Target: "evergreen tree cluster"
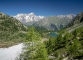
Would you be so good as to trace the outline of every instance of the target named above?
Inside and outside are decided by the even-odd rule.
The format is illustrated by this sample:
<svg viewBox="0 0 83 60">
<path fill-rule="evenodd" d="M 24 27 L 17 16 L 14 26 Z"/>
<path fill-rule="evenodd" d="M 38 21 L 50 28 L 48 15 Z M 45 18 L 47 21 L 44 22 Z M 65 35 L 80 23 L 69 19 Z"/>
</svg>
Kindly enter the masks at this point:
<svg viewBox="0 0 83 60">
<path fill-rule="evenodd" d="M 83 59 L 83 27 L 82 27 L 80 28 L 79 28 L 70 33 L 65 33 L 65 34 L 63 37 L 64 32 L 62 35 L 62 33 L 60 34 L 56 37 L 52 37 L 47 41 L 45 42 L 48 54 L 56 57 L 56 60 L 62 59 L 66 57 L 68 57 L 68 60 L 74 59 L 72 60 L 77 59 Z"/>
</svg>

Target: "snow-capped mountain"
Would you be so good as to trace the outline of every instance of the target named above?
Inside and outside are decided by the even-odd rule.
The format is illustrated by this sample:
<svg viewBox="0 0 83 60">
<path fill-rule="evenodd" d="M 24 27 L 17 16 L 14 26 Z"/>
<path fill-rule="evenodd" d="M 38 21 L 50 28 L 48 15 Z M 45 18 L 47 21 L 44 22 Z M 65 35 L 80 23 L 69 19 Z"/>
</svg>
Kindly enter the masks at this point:
<svg viewBox="0 0 83 60">
<path fill-rule="evenodd" d="M 14 17 L 19 20 L 19 21 L 23 23 L 34 22 L 38 21 L 46 17 L 42 16 L 37 16 L 32 12 L 33 13 L 25 14 L 21 14 L 23 13 L 18 14 L 15 16 Z M 77 15 L 71 14 L 67 14 L 69 15 L 59 15 L 56 17 L 62 18 L 66 17 L 70 19 L 72 19 Z"/>
<path fill-rule="evenodd" d="M 57 17 L 61 18 L 68 17 L 69 19 L 73 19 L 76 15 L 72 14 L 67 14 L 69 15 L 58 15 Z"/>
<path fill-rule="evenodd" d="M 25 14 L 20 13 L 22 14 L 18 14 L 15 16 L 14 17 L 20 21 L 22 23 L 27 26 L 33 25 L 36 26 L 42 26 L 51 28 L 52 25 L 53 27 L 56 26 L 57 30 L 62 28 L 66 26 L 71 20 L 72 22 L 72 19 L 76 16 L 73 14 L 65 15 L 51 16 L 47 17 L 41 16 L 37 16 L 33 13 Z"/>
<path fill-rule="evenodd" d="M 38 21 L 44 18 L 44 16 L 37 16 L 32 12 L 33 13 L 25 14 L 18 14 L 15 16 L 13 16 L 21 22 L 24 23 L 31 22 Z"/>
</svg>

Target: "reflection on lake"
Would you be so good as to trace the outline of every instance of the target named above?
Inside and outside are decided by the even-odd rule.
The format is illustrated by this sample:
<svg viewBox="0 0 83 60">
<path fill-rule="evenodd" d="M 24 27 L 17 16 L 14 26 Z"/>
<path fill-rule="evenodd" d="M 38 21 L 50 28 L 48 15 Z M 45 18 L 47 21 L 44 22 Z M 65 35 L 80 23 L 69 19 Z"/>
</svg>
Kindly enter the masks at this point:
<svg viewBox="0 0 83 60">
<path fill-rule="evenodd" d="M 23 43 L 20 44 L 16 45 L 15 45 L 8 48 L 0 48 L 0 60 L 15 60 L 15 58 L 18 58 L 22 51 L 23 45 Z"/>
</svg>

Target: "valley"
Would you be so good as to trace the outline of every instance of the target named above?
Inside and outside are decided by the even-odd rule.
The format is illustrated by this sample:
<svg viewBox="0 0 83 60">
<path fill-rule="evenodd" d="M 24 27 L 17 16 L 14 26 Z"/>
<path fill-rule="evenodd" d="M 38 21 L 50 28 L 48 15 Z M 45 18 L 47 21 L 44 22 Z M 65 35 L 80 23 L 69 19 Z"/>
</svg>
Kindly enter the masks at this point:
<svg viewBox="0 0 83 60">
<path fill-rule="evenodd" d="M 0 60 L 83 60 L 83 0 L 0 0 Z"/>
<path fill-rule="evenodd" d="M 56 17 L 54 16 L 46 18 L 45 17 L 42 19 L 38 21 L 37 21 L 30 25 L 25 25 L 24 22 L 22 23 L 23 22 L 18 20 L 14 17 L 8 16 L 8 15 L 1 12 L 0 15 L 0 53 L 1 51 L 0 58 L 2 60 L 8 60 L 6 59 L 12 60 L 10 59 L 15 60 L 66 60 L 64 59 L 68 60 L 72 60 L 70 59 L 74 60 L 79 59 L 77 60 L 83 59 L 83 30 L 83 23 L 82 19 L 83 17 L 82 15 L 83 13 L 80 13 L 72 20 L 67 17 Z M 10 51 L 11 49 L 11 51 L 9 56 L 7 53 L 6 52 Z M 18 53 L 19 50 L 22 53 Z M 4 58 L 1 56 L 3 56 L 7 56 Z M 7 54 L 8 56 L 4 55 L 4 54 Z M 12 49 L 15 49 L 14 52 Z M 76 18 L 79 17 L 80 19 Z M 30 16 L 32 15 L 33 17 L 32 13 Z M 26 23 L 28 24 L 30 22 Z M 11 57 L 9 58 L 9 57 L 11 55 Z"/>
</svg>

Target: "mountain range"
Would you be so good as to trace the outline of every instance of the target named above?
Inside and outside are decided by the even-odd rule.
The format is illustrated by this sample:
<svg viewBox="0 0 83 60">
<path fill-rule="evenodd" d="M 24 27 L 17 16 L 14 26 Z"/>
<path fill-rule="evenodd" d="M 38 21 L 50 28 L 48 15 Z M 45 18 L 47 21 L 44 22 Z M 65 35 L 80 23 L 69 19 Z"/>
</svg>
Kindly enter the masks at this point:
<svg viewBox="0 0 83 60">
<path fill-rule="evenodd" d="M 33 13 L 25 14 L 18 14 L 15 16 L 14 17 L 20 21 L 20 22 L 25 23 L 31 22 L 38 21 L 44 18 L 44 16 L 37 16 L 32 12 Z"/>
<path fill-rule="evenodd" d="M 29 22 L 38 21 L 46 17 L 44 16 L 38 16 L 36 15 L 32 12 L 28 14 L 25 14 L 21 13 L 14 16 L 12 17 L 14 17 L 20 21 L 20 22 L 25 23 Z M 67 14 L 69 15 L 58 15 L 57 17 L 61 18 L 65 18 L 66 17 L 70 19 L 72 19 L 77 15 L 71 14 Z M 49 17 L 50 17 L 50 16 L 49 15 Z"/>
<path fill-rule="evenodd" d="M 69 17 L 67 18 L 72 19 L 77 15 L 71 14 L 67 14 L 69 15 L 58 15 L 59 18 Z"/>
<path fill-rule="evenodd" d="M 42 26 L 48 29 L 55 30 L 56 30 L 56 31 L 61 29 L 65 27 L 75 16 L 74 14 L 63 15 L 53 16 L 46 17 L 44 16 L 37 16 L 32 12 L 33 13 L 25 14 L 17 14 L 16 16 L 12 16 L 17 19 L 22 23 L 25 25 L 30 26 L 31 25 L 38 26 Z"/>
</svg>

